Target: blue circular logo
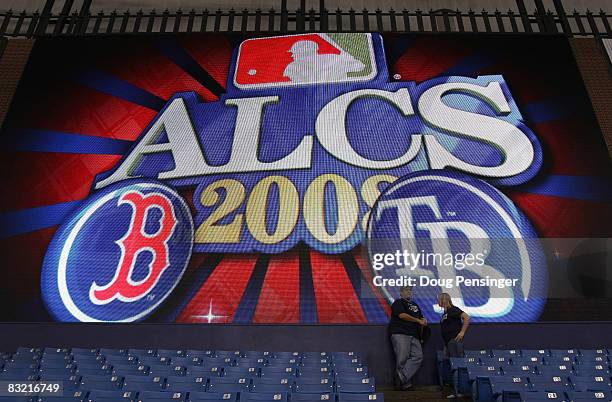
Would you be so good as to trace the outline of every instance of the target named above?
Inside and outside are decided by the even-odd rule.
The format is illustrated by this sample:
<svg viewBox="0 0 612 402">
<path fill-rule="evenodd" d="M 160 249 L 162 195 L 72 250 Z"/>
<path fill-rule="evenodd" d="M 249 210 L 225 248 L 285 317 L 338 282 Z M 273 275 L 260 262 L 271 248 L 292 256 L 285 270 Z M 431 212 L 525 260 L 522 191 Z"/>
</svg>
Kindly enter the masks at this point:
<svg viewBox="0 0 612 402">
<path fill-rule="evenodd" d="M 437 304 L 437 296 L 442 292 L 450 294 L 454 304 L 460 307 L 477 321 L 533 321 L 538 319 L 546 300 L 547 284 L 546 260 L 537 235 L 529 221 L 507 197 L 488 183 L 466 175 L 444 170 L 429 170 L 411 174 L 397 180 L 383 192 L 372 209 L 367 228 L 368 253 L 374 276 L 374 283 L 391 303 L 398 297 L 403 286 L 413 287 L 413 295 L 428 320 L 437 320 L 442 310 Z"/>
<path fill-rule="evenodd" d="M 192 252 L 194 231 L 190 210 L 184 200 L 171 188 L 159 182 L 148 180 L 126 180 L 109 186 L 95 193 L 70 214 L 55 234 L 46 254 L 41 275 L 41 285 L 43 300 L 54 318 L 61 321 L 118 322 L 130 322 L 142 320 L 153 312 L 168 297 L 180 280 L 186 268 Z"/>
</svg>

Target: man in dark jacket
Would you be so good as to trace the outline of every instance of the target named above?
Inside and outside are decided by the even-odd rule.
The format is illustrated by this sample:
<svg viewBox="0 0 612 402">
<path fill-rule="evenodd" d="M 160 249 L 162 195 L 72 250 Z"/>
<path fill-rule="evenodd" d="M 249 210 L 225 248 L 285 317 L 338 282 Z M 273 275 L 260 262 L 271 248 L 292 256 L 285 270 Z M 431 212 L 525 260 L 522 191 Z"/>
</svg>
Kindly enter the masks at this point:
<svg viewBox="0 0 612 402">
<path fill-rule="evenodd" d="M 403 287 L 400 291 L 401 298 L 395 300 L 391 307 L 392 312 L 389 326 L 389 330 L 396 360 L 396 366 L 395 375 L 396 385 L 402 390 L 410 390 L 412 387 L 412 378 L 420 367 L 423 359 L 421 344 L 419 338 L 422 325 L 427 327 L 427 322 L 424 318 L 418 305 L 411 300 L 412 290 L 410 287 Z"/>
</svg>

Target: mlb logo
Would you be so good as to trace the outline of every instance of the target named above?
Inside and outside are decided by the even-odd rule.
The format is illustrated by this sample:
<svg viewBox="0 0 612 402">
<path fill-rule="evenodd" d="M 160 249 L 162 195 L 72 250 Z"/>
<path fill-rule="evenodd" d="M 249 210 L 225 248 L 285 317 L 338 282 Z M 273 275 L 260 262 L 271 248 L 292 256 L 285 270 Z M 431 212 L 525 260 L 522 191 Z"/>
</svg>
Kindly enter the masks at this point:
<svg viewBox="0 0 612 402">
<path fill-rule="evenodd" d="M 371 33 L 340 33 L 316 34 L 307 34 L 250 39 L 242 42 L 238 50 L 234 79 L 235 87 L 242 89 L 253 89 L 315 84 L 367 81 L 373 79 L 377 72 Z"/>
</svg>

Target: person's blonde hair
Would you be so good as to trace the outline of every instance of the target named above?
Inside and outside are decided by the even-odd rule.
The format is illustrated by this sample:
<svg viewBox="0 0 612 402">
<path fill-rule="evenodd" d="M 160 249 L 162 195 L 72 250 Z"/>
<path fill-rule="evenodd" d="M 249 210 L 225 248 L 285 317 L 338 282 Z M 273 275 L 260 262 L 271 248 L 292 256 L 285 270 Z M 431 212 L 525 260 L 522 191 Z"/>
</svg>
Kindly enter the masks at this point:
<svg viewBox="0 0 612 402">
<path fill-rule="evenodd" d="M 451 296 L 447 293 L 440 293 L 438 297 L 439 302 L 444 306 L 447 307 L 449 307 L 453 305 Z"/>
</svg>

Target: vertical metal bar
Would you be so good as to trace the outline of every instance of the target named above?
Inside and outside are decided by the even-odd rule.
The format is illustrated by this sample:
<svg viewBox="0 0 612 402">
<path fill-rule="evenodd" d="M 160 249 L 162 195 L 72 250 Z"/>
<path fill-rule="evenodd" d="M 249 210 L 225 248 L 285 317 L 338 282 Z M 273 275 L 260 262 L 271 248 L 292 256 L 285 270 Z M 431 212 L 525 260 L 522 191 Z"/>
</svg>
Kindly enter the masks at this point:
<svg viewBox="0 0 612 402">
<path fill-rule="evenodd" d="M 309 11 L 309 24 L 308 31 L 311 32 L 315 31 L 316 27 L 315 16 L 315 11 L 312 7 Z"/>
<path fill-rule="evenodd" d="M 575 10 L 573 14 L 576 24 L 578 28 L 580 36 L 581 35 L 586 35 L 586 31 L 583 23 L 581 17 L 581 15 Z"/>
<path fill-rule="evenodd" d="M 300 3 L 300 7 L 297 12 L 296 15 L 296 23 L 297 27 L 296 27 L 298 32 L 304 32 L 305 30 L 306 23 L 305 21 L 306 15 L 305 0 L 301 0 Z"/>
<path fill-rule="evenodd" d="M 487 11 L 483 9 L 482 14 L 483 21 L 485 26 L 485 31 L 488 33 L 492 32 L 491 26 L 488 13 Z"/>
<path fill-rule="evenodd" d="M 417 9 L 416 12 L 417 24 L 418 32 L 424 32 L 424 26 L 422 12 L 420 9 Z"/>
<path fill-rule="evenodd" d="M 471 32 L 478 32 L 478 27 L 477 22 L 474 11 L 470 9 L 468 13 L 471 26 Z"/>
<path fill-rule="evenodd" d="M 339 32 L 343 32 L 343 19 L 342 10 L 339 8 L 337 8 L 335 14 L 336 12 L 336 31 Z"/>
<path fill-rule="evenodd" d="M 597 35 L 599 34 L 599 30 L 595 21 L 593 14 L 590 10 L 587 9 L 586 15 L 588 23 L 592 33 L 595 35 Z"/>
<path fill-rule="evenodd" d="M 151 33 L 153 30 L 156 16 L 156 12 L 154 8 L 149 14 L 147 24 L 146 31 L 147 33 Z"/>
<path fill-rule="evenodd" d="M 247 32 L 248 26 L 248 22 L 249 14 L 248 9 L 245 8 L 242 12 L 241 17 L 241 32 Z"/>
<path fill-rule="evenodd" d="M 275 17 L 276 13 L 274 9 L 273 8 L 269 10 L 268 17 L 268 32 L 273 33 L 274 31 Z"/>
<path fill-rule="evenodd" d="M 397 32 L 397 28 L 396 13 L 394 9 L 390 9 L 389 14 L 391 31 L 393 32 Z"/>
<path fill-rule="evenodd" d="M 39 21 L 36 31 L 37 36 L 45 34 L 51 15 L 51 13 L 55 0 L 46 0 Z"/>
<path fill-rule="evenodd" d="M 327 32 L 328 30 L 329 23 L 328 16 L 328 11 L 325 7 L 325 0 L 320 0 L 319 2 L 320 16 L 320 31 L 323 32 Z"/>
<path fill-rule="evenodd" d="M 382 12 L 379 7 L 375 11 L 376 20 L 377 30 L 378 32 L 382 32 L 384 30 L 382 16 Z"/>
<path fill-rule="evenodd" d="M 66 19 L 68 18 L 74 2 L 74 0 L 65 0 L 64 4 L 55 24 L 53 32 L 54 36 L 62 33 L 64 28 Z"/>
<path fill-rule="evenodd" d="M 612 35 L 612 30 L 605 11 L 601 10 L 599 14 L 607 34 L 610 35 Z"/>
<path fill-rule="evenodd" d="M 174 33 L 178 33 L 180 30 L 181 21 L 183 12 L 181 11 L 183 10 L 179 9 L 176 11 L 174 23 L 173 30 Z"/>
<path fill-rule="evenodd" d="M 136 16 L 133 31 L 134 33 L 138 33 L 140 29 L 141 22 L 143 17 L 143 12 L 141 8 L 136 14 Z"/>
<path fill-rule="evenodd" d="M 554 5 L 556 13 L 560 21 L 563 33 L 567 35 L 572 35 L 571 30 L 567 17 L 565 10 L 562 3 L 562 0 L 553 0 Z"/>
<path fill-rule="evenodd" d="M 127 11 L 125 11 L 122 19 L 122 23 L 120 27 L 120 31 L 121 33 L 125 33 L 127 28 L 128 22 L 130 17 L 130 13 L 128 9 Z"/>
<path fill-rule="evenodd" d="M 192 10 L 189 12 L 187 23 L 187 32 L 191 33 L 192 31 L 193 33 L 193 29 L 195 18 L 195 14 L 196 14 L 194 9 L 190 9 Z"/>
<path fill-rule="evenodd" d="M 100 28 L 102 21 L 104 18 L 104 14 L 101 10 L 97 15 L 95 19 L 94 24 L 92 31 L 93 34 L 98 34 L 100 30 Z"/>
<path fill-rule="evenodd" d="M 287 4 L 287 0 L 281 0 L 281 23 L 280 29 L 282 33 L 287 33 L 288 29 L 288 15 Z"/>
<path fill-rule="evenodd" d="M 369 23 L 369 15 L 368 10 L 364 8 L 362 12 L 363 20 L 363 31 L 367 31 L 366 32 L 370 30 Z"/>
<path fill-rule="evenodd" d="M 504 21 L 503 20 L 501 12 L 498 10 L 496 10 L 495 13 L 495 17 L 498 28 L 498 32 L 503 33 L 505 33 Z"/>
<path fill-rule="evenodd" d="M 531 22 L 528 14 L 523 0 L 516 0 L 517 5 L 519 12 L 523 25 L 525 32 L 529 33 L 533 32 L 531 25 Z"/>
<path fill-rule="evenodd" d="M 463 15 L 459 9 L 457 9 L 456 12 L 456 20 L 458 27 L 458 31 L 462 33 L 466 31 L 465 30 L 463 20 Z"/>
<path fill-rule="evenodd" d="M 257 8 L 255 14 L 255 32 L 260 32 L 261 30 L 261 9 Z"/>
<path fill-rule="evenodd" d="M 222 11 L 219 9 L 215 12 L 214 31 L 214 32 L 218 32 L 220 31 L 220 27 L 222 15 Z"/>
<path fill-rule="evenodd" d="M 354 9 L 352 7 L 349 11 L 349 16 L 350 32 L 356 32 L 357 29 L 356 24 L 356 14 Z"/>
<path fill-rule="evenodd" d="M 68 26 L 66 32 L 66 33 L 70 34 L 74 34 L 75 33 L 75 29 L 79 20 L 79 16 L 77 12 L 75 12 L 77 11 L 73 12 L 69 19 Z"/>
<path fill-rule="evenodd" d="M 228 17 L 227 32 L 233 32 L 234 23 L 235 17 L 235 11 L 232 7 L 232 9 L 230 9 Z"/>
<path fill-rule="evenodd" d="M 206 32 L 207 30 L 208 21 L 209 13 L 208 9 L 205 9 L 203 12 L 200 27 L 200 32 Z"/>
<path fill-rule="evenodd" d="M 406 32 L 410 32 L 411 28 L 410 21 L 410 15 L 408 11 L 409 10 L 403 9 L 402 12 L 403 19 L 404 25 L 404 31 Z"/>
<path fill-rule="evenodd" d="M 4 35 L 6 32 L 11 19 L 13 14 L 12 10 L 8 10 L 5 14 L 5 16 L 1 26 L 0 27 L 0 35 Z"/>
<path fill-rule="evenodd" d="M 117 13 L 116 10 L 113 10 L 110 15 L 109 17 L 109 21 L 106 28 L 106 33 L 112 33 L 114 28 L 115 21 L 117 17 Z"/>
<path fill-rule="evenodd" d="M 90 9 L 92 0 L 83 0 L 79 13 L 79 21 L 77 29 L 78 33 L 82 34 L 86 33 L 89 22 L 90 16 Z"/>
<path fill-rule="evenodd" d="M 23 23 L 27 14 L 25 10 L 20 13 L 13 31 L 13 36 L 20 36 L 20 32 L 23 25 Z"/>
<path fill-rule="evenodd" d="M 449 15 L 447 10 L 443 10 L 442 13 L 443 17 L 444 29 L 445 32 L 450 32 L 452 31 L 450 23 Z"/>
<path fill-rule="evenodd" d="M 433 32 L 437 32 L 438 30 L 437 26 L 436 13 L 432 10 L 430 8 L 429 14 L 431 27 L 431 31 Z"/>
<path fill-rule="evenodd" d="M 160 31 L 161 33 L 165 33 L 166 32 L 169 15 L 169 10 L 167 9 L 165 9 L 162 14 L 162 17 L 160 27 Z"/>
<path fill-rule="evenodd" d="M 518 26 L 516 20 L 516 16 L 512 10 L 509 10 L 508 12 L 508 16 L 510 21 L 511 27 L 512 32 L 517 33 L 519 32 Z"/>
<path fill-rule="evenodd" d="M 553 27 L 555 21 L 550 19 L 551 15 L 547 13 L 544 5 L 542 0 L 535 0 L 536 7 L 537 13 L 537 17 L 541 22 L 541 26 L 544 31 L 548 33 L 553 33 L 557 31 Z"/>
<path fill-rule="evenodd" d="M 34 34 L 38 21 L 39 17 L 39 13 L 35 11 L 32 15 L 32 17 L 26 33 L 27 38 L 31 38 Z M 0 32 L 0 36 L 2 33 L 4 32 Z"/>
</svg>

